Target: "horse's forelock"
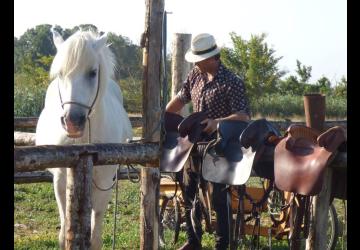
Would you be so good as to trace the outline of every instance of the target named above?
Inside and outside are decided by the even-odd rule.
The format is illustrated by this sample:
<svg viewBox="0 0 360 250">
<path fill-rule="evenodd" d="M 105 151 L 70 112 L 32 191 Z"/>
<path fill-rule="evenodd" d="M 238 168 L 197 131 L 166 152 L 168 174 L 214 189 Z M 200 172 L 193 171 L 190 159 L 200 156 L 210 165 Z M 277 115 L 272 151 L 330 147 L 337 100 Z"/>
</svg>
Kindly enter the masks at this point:
<svg viewBox="0 0 360 250">
<path fill-rule="evenodd" d="M 102 70 L 106 72 L 106 75 L 111 75 L 112 77 L 114 73 L 115 59 L 113 54 L 107 46 L 103 47 L 97 52 L 93 51 L 93 46 L 99 34 L 91 31 L 77 31 L 65 41 L 61 48 L 56 55 L 52 64 L 50 74 L 51 78 L 54 78 L 61 70 L 64 74 L 68 74 L 74 71 L 78 65 L 96 60 L 96 56 L 95 53 L 99 53 L 99 63 L 101 64 Z"/>
</svg>

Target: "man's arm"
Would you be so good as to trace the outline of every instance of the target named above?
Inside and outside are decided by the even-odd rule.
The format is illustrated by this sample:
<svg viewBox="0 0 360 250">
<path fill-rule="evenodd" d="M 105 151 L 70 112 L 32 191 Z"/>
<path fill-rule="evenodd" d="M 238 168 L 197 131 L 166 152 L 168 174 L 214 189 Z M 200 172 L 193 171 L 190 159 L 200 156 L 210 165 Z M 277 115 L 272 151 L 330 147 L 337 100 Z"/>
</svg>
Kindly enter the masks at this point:
<svg viewBox="0 0 360 250">
<path fill-rule="evenodd" d="M 237 112 L 225 117 L 221 118 L 213 119 L 208 118 L 201 122 L 201 124 L 207 124 L 203 131 L 209 134 L 215 131 L 217 128 L 218 123 L 223 120 L 232 120 L 249 121 L 250 119 L 250 117 L 244 112 Z"/>
<path fill-rule="evenodd" d="M 176 95 L 175 98 L 172 99 L 166 106 L 166 110 L 167 112 L 176 113 L 180 111 L 185 105 Z"/>
</svg>

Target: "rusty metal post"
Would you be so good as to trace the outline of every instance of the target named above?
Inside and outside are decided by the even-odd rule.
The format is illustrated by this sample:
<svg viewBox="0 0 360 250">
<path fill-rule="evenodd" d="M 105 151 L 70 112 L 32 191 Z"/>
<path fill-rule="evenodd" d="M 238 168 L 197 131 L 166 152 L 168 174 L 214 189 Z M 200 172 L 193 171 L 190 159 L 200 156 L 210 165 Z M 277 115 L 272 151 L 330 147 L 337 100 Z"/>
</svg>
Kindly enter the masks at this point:
<svg viewBox="0 0 360 250">
<path fill-rule="evenodd" d="M 327 237 L 328 216 L 330 193 L 331 195 L 331 187 L 332 169 L 328 167 L 325 171 L 323 186 L 321 192 L 317 196 L 313 197 L 312 208 L 310 218 L 310 229 L 309 235 L 306 241 L 306 250 L 319 250 L 326 249 Z M 308 94 L 304 96 L 304 105 L 306 122 L 306 126 L 313 128 L 319 131 L 319 132 L 323 132 L 324 128 L 326 105 L 325 104 L 325 96 L 321 94 Z"/>
<path fill-rule="evenodd" d="M 325 96 L 321 94 L 308 94 L 304 95 L 304 106 L 306 122 L 306 126 L 316 129 L 320 132 L 323 130 L 325 119 L 325 109 L 326 111 L 325 102 Z"/>
<path fill-rule="evenodd" d="M 66 202 L 66 215 L 65 230 L 66 234 L 65 239 L 65 250 L 85 250 L 90 249 L 91 223 L 91 211 L 92 207 L 91 200 L 92 175 L 93 167 L 93 160 L 91 154 L 83 154 L 75 167 L 67 170 Z"/>
</svg>

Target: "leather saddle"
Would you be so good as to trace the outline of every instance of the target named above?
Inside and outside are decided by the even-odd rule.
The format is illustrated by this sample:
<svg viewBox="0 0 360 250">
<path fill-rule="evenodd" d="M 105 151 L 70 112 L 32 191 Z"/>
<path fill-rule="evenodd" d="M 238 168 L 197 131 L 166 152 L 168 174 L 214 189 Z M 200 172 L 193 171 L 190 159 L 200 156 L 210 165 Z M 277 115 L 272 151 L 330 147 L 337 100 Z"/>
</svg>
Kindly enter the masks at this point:
<svg viewBox="0 0 360 250">
<path fill-rule="evenodd" d="M 254 161 L 252 167 L 253 175 L 256 176 L 273 180 L 274 178 L 274 151 L 276 143 L 270 139 L 274 138 L 275 140 L 281 136 L 280 131 L 269 122 L 265 119 L 260 119 L 253 121 L 245 128 L 240 137 L 240 142 L 243 147 L 248 148 L 250 147 L 255 153 Z"/>
<path fill-rule="evenodd" d="M 275 184 L 280 190 L 297 193 L 303 195 L 308 195 L 312 196 L 318 194 L 321 190 L 324 176 L 324 172 L 326 167 L 334 157 L 338 147 L 345 141 L 345 136 L 344 131 L 339 128 L 331 128 L 321 134 L 314 129 L 305 126 L 297 125 L 291 125 L 287 130 L 285 135 L 275 147 L 274 156 L 274 166 Z"/>
<path fill-rule="evenodd" d="M 239 139 L 242 132 L 247 126 L 248 122 L 233 120 L 225 120 L 218 123 L 217 134 L 217 138 L 209 143 L 206 148 L 204 153 L 202 165 L 202 174 L 204 179 L 212 182 L 233 185 L 241 185 L 245 183 L 250 176 L 254 154 L 250 149 L 244 149 L 240 143 Z"/>
<path fill-rule="evenodd" d="M 207 135 L 202 131 L 205 126 L 199 123 L 208 117 L 205 112 L 197 112 L 193 113 L 184 119 L 183 117 L 175 113 L 165 112 L 164 119 L 165 135 L 165 139 L 163 143 L 160 158 L 160 171 L 165 172 L 177 172 L 181 171 L 190 154 L 194 145 L 204 137 Z"/>
</svg>

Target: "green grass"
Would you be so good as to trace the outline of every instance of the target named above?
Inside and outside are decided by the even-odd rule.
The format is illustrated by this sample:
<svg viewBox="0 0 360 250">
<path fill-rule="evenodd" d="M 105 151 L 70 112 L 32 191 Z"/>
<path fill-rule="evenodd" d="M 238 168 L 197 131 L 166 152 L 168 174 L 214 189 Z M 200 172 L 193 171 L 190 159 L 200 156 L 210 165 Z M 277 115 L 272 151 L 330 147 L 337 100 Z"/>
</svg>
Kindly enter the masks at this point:
<svg viewBox="0 0 360 250">
<path fill-rule="evenodd" d="M 15 199 L 14 206 L 14 224 L 15 222 L 14 236 L 15 244 L 13 248 L 19 250 L 58 249 L 57 240 L 59 221 L 58 212 L 51 182 L 50 183 L 39 183 L 35 184 L 14 184 L 14 195 Z M 139 183 L 133 183 L 124 180 L 119 182 L 119 193 L 116 238 L 116 249 L 140 249 L 140 243 L 139 233 L 140 229 L 139 219 L 140 199 L 139 191 L 140 187 Z M 112 202 L 108 205 L 108 209 L 104 219 L 103 240 L 103 249 L 108 250 L 112 249 L 113 222 L 114 212 L 115 191 L 114 189 Z M 203 249 L 213 249 L 214 243 L 214 235 L 204 233 L 202 242 L 203 244 Z M 181 231 L 178 243 L 175 245 L 168 243 L 162 250 L 178 249 L 186 240 L 185 232 Z M 339 221 L 344 220 L 344 211 L 342 201 L 335 200 L 335 205 L 337 209 Z M 273 240 L 273 250 L 288 249 L 286 240 L 280 241 Z M 261 245 L 266 246 L 267 239 L 261 238 Z M 336 249 L 341 249 L 341 238 Z M 250 185 L 257 185 L 256 181 L 252 180 Z"/>
</svg>

